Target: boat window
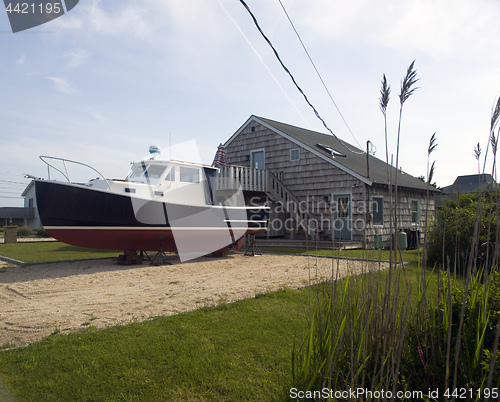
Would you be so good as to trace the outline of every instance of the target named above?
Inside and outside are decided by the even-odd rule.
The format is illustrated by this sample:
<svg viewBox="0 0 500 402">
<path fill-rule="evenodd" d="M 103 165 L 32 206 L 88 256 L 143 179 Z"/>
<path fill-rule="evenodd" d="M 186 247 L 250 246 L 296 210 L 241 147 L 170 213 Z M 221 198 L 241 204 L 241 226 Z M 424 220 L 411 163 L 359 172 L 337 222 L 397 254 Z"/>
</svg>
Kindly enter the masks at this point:
<svg viewBox="0 0 500 402">
<path fill-rule="evenodd" d="M 212 168 L 204 167 L 203 170 L 205 175 L 204 180 L 205 193 L 205 197 L 207 205 L 217 205 L 217 192 L 216 194 L 217 186 L 217 170 Z"/>
<path fill-rule="evenodd" d="M 165 181 L 175 181 L 175 166 L 172 166 L 170 170 L 165 177 Z"/>
<path fill-rule="evenodd" d="M 127 179 L 131 180 L 130 179 L 142 177 L 147 167 L 146 165 L 141 165 L 137 167 L 127 176 Z"/>
<path fill-rule="evenodd" d="M 162 175 L 166 168 L 166 166 L 160 165 L 149 165 L 149 167 L 146 172 L 146 176 L 147 176 L 152 179 L 159 179 L 161 175 Z"/>
<path fill-rule="evenodd" d="M 199 169 L 197 168 L 183 167 L 181 165 L 180 170 L 180 181 L 182 182 L 195 183 L 199 183 Z"/>
</svg>

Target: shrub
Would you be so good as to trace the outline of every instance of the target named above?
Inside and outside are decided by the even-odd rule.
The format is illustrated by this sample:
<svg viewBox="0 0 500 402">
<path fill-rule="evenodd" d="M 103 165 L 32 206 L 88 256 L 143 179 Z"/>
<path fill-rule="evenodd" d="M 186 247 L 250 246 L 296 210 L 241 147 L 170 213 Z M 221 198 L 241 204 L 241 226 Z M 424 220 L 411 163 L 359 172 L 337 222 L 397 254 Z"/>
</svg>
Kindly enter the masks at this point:
<svg viewBox="0 0 500 402">
<path fill-rule="evenodd" d="M 481 194 L 475 192 L 462 194 L 457 201 L 449 199 L 445 200 L 442 210 L 438 213 L 437 218 L 430 226 L 428 250 L 428 261 L 431 266 L 437 264 L 446 269 L 449 263 L 452 270 L 464 274 L 474 235 L 474 229 L 478 213 L 481 213 L 478 242 L 479 246 L 476 257 L 478 266 L 486 263 L 485 259 L 493 257 L 493 246 L 496 240 L 497 214 L 497 195 L 493 193 Z"/>
<path fill-rule="evenodd" d="M 478 389 L 485 386 L 490 370 L 490 364 L 493 357 L 495 340 L 500 312 L 500 288 L 498 284 L 499 273 L 495 271 L 487 274 L 477 270 L 464 285 L 463 280 L 454 279 L 448 274 L 441 280 L 438 301 L 432 305 L 428 304 L 426 309 L 421 309 L 411 324 L 407 341 L 408 346 L 406 359 L 403 370 L 413 374 L 407 377 L 407 383 L 410 388 L 439 389 L 442 396 L 447 388 L 452 388 L 454 383 L 462 387 Z M 500 378 L 500 351 L 497 350 L 494 366 L 492 372 L 493 378 Z"/>
<path fill-rule="evenodd" d="M 390 268 L 390 275 L 386 278 L 380 273 L 367 274 L 356 278 L 347 276 L 342 285 L 335 284 L 323 287 L 323 293 L 318 293 L 318 303 L 309 322 L 309 330 L 306 334 L 301 345 L 293 349 L 293 387 L 306 391 L 318 391 L 326 388 L 341 391 L 358 388 L 372 390 L 384 389 L 394 391 L 406 389 L 400 366 L 408 320 L 410 316 L 410 294 L 406 293 L 402 270 Z"/>
<path fill-rule="evenodd" d="M 17 230 L 17 236 L 29 236 L 33 234 L 33 232 L 31 228 L 22 226 L 24 227 L 19 227 Z"/>
<path fill-rule="evenodd" d="M 38 227 L 36 234 L 37 232 L 37 236 L 42 237 L 50 237 L 50 236 L 44 228 L 45 227 L 40 227 L 39 229 Z"/>
</svg>

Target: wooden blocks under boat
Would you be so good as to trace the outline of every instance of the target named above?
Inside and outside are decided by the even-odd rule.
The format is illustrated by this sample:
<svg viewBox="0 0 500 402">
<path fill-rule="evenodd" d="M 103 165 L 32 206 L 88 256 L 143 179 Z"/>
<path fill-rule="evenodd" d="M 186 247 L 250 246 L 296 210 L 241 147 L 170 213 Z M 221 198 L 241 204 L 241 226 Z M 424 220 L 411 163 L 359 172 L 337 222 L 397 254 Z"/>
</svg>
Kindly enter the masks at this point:
<svg viewBox="0 0 500 402">
<path fill-rule="evenodd" d="M 142 256 L 138 254 L 137 255 L 137 251 L 130 250 L 126 250 L 125 249 L 124 254 L 120 255 L 119 254 L 118 261 L 117 260 L 118 265 L 142 265 Z"/>
</svg>

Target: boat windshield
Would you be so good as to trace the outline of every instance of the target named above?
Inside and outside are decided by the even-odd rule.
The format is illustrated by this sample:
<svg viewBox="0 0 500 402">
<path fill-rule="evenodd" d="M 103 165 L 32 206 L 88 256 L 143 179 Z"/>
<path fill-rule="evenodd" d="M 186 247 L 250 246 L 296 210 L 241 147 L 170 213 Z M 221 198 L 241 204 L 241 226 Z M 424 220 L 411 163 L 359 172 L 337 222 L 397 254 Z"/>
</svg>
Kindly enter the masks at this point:
<svg viewBox="0 0 500 402">
<path fill-rule="evenodd" d="M 132 172 L 130 172 L 126 179 L 130 181 L 137 181 L 156 182 L 163 174 L 165 170 L 168 166 L 164 165 L 148 164 L 150 165 L 141 164 L 135 168 Z"/>
</svg>

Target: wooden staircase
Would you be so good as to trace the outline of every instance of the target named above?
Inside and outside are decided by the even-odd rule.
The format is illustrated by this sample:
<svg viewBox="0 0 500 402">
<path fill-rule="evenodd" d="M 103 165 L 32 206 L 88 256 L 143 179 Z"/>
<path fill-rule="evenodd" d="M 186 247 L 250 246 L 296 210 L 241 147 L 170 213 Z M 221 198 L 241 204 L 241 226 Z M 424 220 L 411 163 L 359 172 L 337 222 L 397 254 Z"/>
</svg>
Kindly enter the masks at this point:
<svg viewBox="0 0 500 402">
<path fill-rule="evenodd" d="M 239 166 L 232 165 L 219 168 L 218 183 L 218 190 L 236 190 L 240 188 L 243 191 L 262 192 L 266 194 L 272 202 L 281 203 L 290 215 L 304 231 L 308 235 L 309 239 L 314 240 L 317 238 L 316 221 L 309 212 L 307 206 L 302 212 L 300 200 L 270 171 L 266 170 Z"/>
</svg>

